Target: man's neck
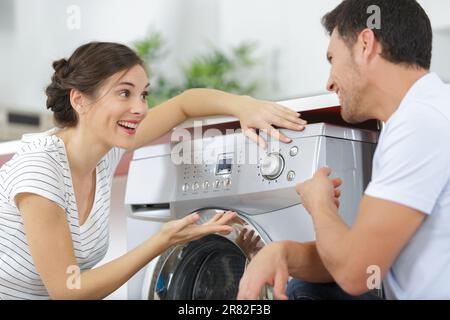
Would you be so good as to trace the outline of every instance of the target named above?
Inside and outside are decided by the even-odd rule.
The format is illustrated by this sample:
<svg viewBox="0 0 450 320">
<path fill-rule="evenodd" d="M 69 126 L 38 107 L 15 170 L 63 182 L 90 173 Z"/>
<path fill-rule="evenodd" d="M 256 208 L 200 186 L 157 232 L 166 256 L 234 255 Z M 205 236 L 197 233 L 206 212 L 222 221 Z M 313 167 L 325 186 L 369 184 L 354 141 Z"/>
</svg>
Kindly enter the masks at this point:
<svg viewBox="0 0 450 320">
<path fill-rule="evenodd" d="M 374 87 L 374 99 L 371 104 L 374 105 L 377 119 L 386 122 L 397 110 L 408 92 L 418 80 L 430 72 L 424 69 L 410 68 L 395 66 L 391 66 L 386 68 L 382 68 L 376 76 L 376 81 Z"/>
</svg>

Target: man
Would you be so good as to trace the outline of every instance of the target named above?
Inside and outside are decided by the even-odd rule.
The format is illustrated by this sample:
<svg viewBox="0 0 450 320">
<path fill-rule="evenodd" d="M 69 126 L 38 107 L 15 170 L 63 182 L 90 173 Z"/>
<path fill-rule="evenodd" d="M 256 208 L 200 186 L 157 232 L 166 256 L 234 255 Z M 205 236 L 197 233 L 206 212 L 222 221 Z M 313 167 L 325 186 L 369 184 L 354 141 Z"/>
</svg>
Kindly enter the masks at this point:
<svg viewBox="0 0 450 320">
<path fill-rule="evenodd" d="M 321 168 L 312 179 L 298 185 L 297 190 L 305 207 L 313 219 L 317 240 L 311 243 L 279 242 L 268 245 L 255 256 L 241 280 L 238 299 L 257 299 L 264 284 L 274 285 L 275 298 L 287 299 L 286 290 L 289 275 L 298 280 L 291 280 L 288 289 L 289 298 L 371 298 L 367 293 L 378 276 L 382 279 L 385 297 L 389 299 L 450 299 L 450 86 L 444 84 L 435 73 L 429 73 L 432 47 L 432 34 L 429 17 L 415 0 L 346 0 L 323 18 L 323 24 L 331 36 L 327 57 L 332 67 L 327 89 L 339 95 L 343 118 L 350 123 L 358 123 L 370 119 L 377 119 L 385 123 L 374 158 L 372 179 L 361 202 L 357 220 L 350 229 L 339 216 L 340 179 L 331 179 L 332 168 Z M 380 13 L 380 29 L 368 27 L 368 8 L 377 5 Z"/>
</svg>

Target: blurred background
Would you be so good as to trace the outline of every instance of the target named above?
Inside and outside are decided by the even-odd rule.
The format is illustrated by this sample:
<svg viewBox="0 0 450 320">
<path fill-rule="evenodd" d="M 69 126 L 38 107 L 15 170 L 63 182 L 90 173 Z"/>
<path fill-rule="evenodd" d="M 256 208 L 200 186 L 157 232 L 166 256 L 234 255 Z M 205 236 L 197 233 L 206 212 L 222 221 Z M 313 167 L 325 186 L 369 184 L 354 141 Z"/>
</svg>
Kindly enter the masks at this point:
<svg viewBox="0 0 450 320">
<path fill-rule="evenodd" d="M 320 0 L 310 1 L 288 0 L 56 0 L 0 0 L 0 128 L 0 140 L 18 139 L 26 126 L 16 130 L 13 126 L 6 130 L 8 119 L 34 126 L 39 122 L 45 127 L 51 124 L 40 116 L 36 118 L 31 117 L 45 112 L 44 88 L 48 83 L 52 72 L 51 61 L 69 56 L 75 48 L 84 43 L 95 40 L 122 42 L 136 49 L 146 58 L 150 65 L 153 95 L 150 101 L 152 105 L 190 86 L 209 86 L 239 93 L 249 93 L 259 98 L 276 100 L 323 93 L 329 70 L 325 57 L 328 39 L 320 23 L 320 18 L 338 4 L 341 0 Z M 450 0 L 420 0 L 432 20 L 435 36 L 433 70 L 439 73 L 446 81 L 450 81 L 450 63 L 448 56 L 450 45 Z"/>
<path fill-rule="evenodd" d="M 0 0 L 0 142 L 19 139 L 24 132 L 42 131 L 52 126 L 51 114 L 46 111 L 44 90 L 53 71 L 51 65 L 52 61 L 68 56 L 80 45 L 90 41 L 111 41 L 124 43 L 137 50 L 149 65 L 151 81 L 151 97 L 149 104 L 153 105 L 189 87 L 208 86 L 271 100 L 281 100 L 324 93 L 329 70 L 325 55 L 328 44 L 328 37 L 320 23 L 321 17 L 340 3 L 339 0 L 107 0 Z M 420 0 L 430 17 L 434 31 L 434 46 L 432 70 L 438 73 L 445 81 L 450 82 L 450 17 L 450 0 Z M 104 260 L 109 260 L 125 252 L 125 211 L 123 201 L 126 177 L 118 177 L 115 181 L 113 191 L 112 234 L 109 254 Z M 109 298 L 125 299 L 125 289 L 121 288 Z"/>
</svg>

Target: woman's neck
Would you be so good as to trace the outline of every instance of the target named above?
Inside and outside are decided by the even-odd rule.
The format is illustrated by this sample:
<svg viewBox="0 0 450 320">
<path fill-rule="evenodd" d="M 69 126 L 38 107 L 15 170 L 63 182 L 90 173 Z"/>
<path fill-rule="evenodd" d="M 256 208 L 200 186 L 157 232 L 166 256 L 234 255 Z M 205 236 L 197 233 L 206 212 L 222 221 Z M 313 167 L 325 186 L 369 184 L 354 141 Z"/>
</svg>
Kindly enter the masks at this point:
<svg viewBox="0 0 450 320">
<path fill-rule="evenodd" d="M 94 172 L 99 161 L 110 149 L 96 137 L 90 134 L 88 130 L 83 130 L 79 128 L 65 128 L 56 133 L 57 136 L 61 138 L 64 142 L 70 167 L 72 174 L 82 177 L 90 175 Z"/>
</svg>

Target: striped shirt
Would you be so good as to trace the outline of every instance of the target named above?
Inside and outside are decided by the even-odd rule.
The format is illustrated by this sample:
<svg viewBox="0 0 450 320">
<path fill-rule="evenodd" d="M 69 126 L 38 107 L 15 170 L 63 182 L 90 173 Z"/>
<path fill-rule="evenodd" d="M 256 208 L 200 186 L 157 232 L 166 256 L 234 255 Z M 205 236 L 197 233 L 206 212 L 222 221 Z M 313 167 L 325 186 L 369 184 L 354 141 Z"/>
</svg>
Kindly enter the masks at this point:
<svg viewBox="0 0 450 320">
<path fill-rule="evenodd" d="M 109 214 L 112 179 L 116 168 L 125 150 L 114 148 L 99 161 L 96 168 L 96 187 L 93 207 L 87 219 L 83 225 L 79 225 L 76 201 L 66 150 L 63 140 L 55 135 L 56 128 L 43 133 L 24 135 L 20 149 L 12 158 L 0 168 L 0 299 L 49 299 L 48 293 L 33 263 L 26 237 L 22 217 L 15 203 L 15 195 L 26 192 L 39 195 L 52 201 L 64 210 L 71 234 L 75 258 L 82 272 L 92 268 L 105 256 L 109 243 Z"/>
</svg>

